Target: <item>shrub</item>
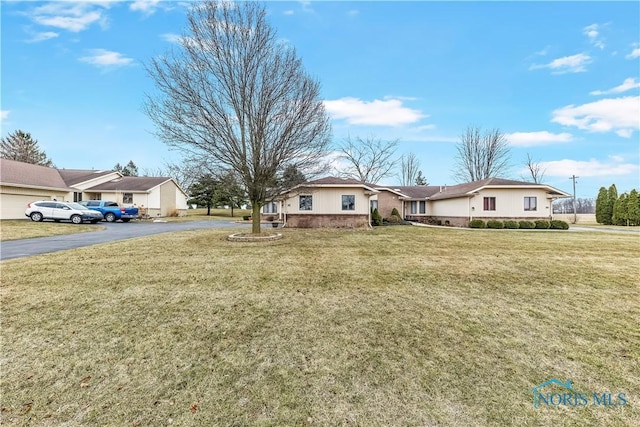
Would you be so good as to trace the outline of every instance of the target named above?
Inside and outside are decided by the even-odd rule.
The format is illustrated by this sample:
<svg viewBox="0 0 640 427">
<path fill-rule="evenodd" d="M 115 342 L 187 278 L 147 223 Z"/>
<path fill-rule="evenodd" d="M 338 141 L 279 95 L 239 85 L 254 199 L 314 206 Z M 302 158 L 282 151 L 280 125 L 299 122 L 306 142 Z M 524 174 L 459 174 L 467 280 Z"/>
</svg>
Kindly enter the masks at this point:
<svg viewBox="0 0 640 427">
<path fill-rule="evenodd" d="M 391 212 L 391 216 L 398 216 L 396 217 L 401 218 L 401 216 L 397 209 L 395 208 L 393 208 Z"/>
<path fill-rule="evenodd" d="M 486 225 L 487 225 L 487 228 L 496 229 L 500 229 L 504 228 L 504 225 L 502 221 L 496 220 L 489 220 Z"/>
<path fill-rule="evenodd" d="M 241 218 L 243 218 L 243 220 L 248 221 L 246 220 L 250 220 L 251 216 L 249 215 L 245 215 Z"/>
<path fill-rule="evenodd" d="M 486 225 L 484 221 L 480 219 L 474 219 L 469 222 L 469 227 L 472 228 L 486 228 Z"/>
<path fill-rule="evenodd" d="M 556 229 L 565 230 L 569 229 L 569 225 L 567 222 L 560 220 L 552 220 L 550 223 L 550 229 Z"/>
<path fill-rule="evenodd" d="M 385 219 L 385 221 L 391 224 L 398 224 L 403 222 L 401 217 L 398 215 L 391 215 L 390 217 Z"/>
<path fill-rule="evenodd" d="M 545 220 L 536 220 L 535 223 L 535 229 L 549 229 L 550 225 L 549 221 Z"/>
<path fill-rule="evenodd" d="M 519 224 L 517 221 L 511 220 L 507 220 L 505 221 L 504 222 L 504 228 L 511 229 L 517 229 L 519 228 Z"/>
<path fill-rule="evenodd" d="M 383 224 L 383 219 L 379 212 L 377 208 L 375 208 L 372 213 L 372 225 L 375 226 L 379 226 Z"/>
<path fill-rule="evenodd" d="M 530 221 L 523 220 L 519 222 L 519 228 L 522 229 L 533 229 L 535 228 L 535 224 L 534 223 Z"/>
</svg>

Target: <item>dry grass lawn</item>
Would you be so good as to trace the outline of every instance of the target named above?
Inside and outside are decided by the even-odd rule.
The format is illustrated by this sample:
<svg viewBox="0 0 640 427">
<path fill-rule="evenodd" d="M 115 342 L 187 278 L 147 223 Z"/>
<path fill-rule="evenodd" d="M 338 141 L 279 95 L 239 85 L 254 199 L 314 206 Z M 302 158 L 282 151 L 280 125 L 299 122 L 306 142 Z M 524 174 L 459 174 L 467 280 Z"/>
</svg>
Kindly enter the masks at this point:
<svg viewBox="0 0 640 427">
<path fill-rule="evenodd" d="M 83 224 L 59 223 L 51 221 L 38 222 L 34 222 L 28 220 L 4 220 L 0 221 L 0 240 L 4 241 L 40 237 L 45 237 L 58 235 L 78 233 L 94 231 L 104 229 L 103 225 Z"/>
<path fill-rule="evenodd" d="M 640 425 L 640 294 L 638 278 L 639 235 L 556 232 L 498 232 L 387 226 L 372 231 L 325 231 L 283 230 L 286 238 L 269 244 L 227 242 L 223 231 L 197 231 L 162 235 L 109 244 L 111 257 L 104 257 L 104 246 L 2 262 L 1 425 L 76 426 L 107 425 L 129 426 L 294 425 L 498 426 Z M 626 393 L 627 406 L 533 407 L 532 387 L 549 379 L 570 380 L 577 392 Z"/>
</svg>

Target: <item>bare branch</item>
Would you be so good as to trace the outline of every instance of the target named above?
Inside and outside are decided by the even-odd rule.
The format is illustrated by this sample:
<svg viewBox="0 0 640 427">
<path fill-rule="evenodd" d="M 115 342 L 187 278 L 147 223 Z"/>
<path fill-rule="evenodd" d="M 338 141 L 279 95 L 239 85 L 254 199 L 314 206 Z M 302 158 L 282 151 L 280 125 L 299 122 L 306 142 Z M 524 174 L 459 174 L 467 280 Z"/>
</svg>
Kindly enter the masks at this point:
<svg viewBox="0 0 640 427">
<path fill-rule="evenodd" d="M 254 233 L 259 231 L 259 210 L 273 186 L 288 165 L 304 171 L 321 163 L 326 154 L 330 139 L 329 119 L 320 98 L 320 85 L 304 71 L 295 50 L 279 42 L 275 30 L 267 23 L 265 7 L 255 2 L 242 2 L 230 7 L 223 2 L 207 1 L 198 3 L 189 12 L 187 32 L 181 39 L 181 49 L 153 59 L 146 67 L 159 94 L 147 96 L 145 111 L 156 125 L 156 135 L 169 146 L 181 150 L 189 157 L 199 158 L 210 168 L 235 170 L 245 187 L 254 210 Z"/>
<path fill-rule="evenodd" d="M 380 139 L 369 137 L 365 139 L 357 137 L 353 141 L 350 136 L 345 139 L 343 144 L 337 148 L 341 158 L 345 160 L 349 163 L 350 167 L 347 171 L 341 172 L 343 176 L 365 182 L 374 184 L 386 177 L 391 175 L 399 160 L 394 157 L 398 141 L 383 141 Z"/>
<path fill-rule="evenodd" d="M 421 174 L 419 161 L 414 153 L 409 153 L 402 156 L 400 161 L 401 165 L 401 186 L 409 186 L 416 185 L 418 178 L 419 174 Z"/>
<path fill-rule="evenodd" d="M 480 127 L 468 126 L 464 134 L 460 135 L 460 142 L 457 146 L 456 163 L 456 169 L 454 172 L 455 179 L 462 182 L 469 181 L 475 181 L 493 177 L 498 177 L 506 174 L 509 168 L 510 152 L 510 148 L 506 139 L 499 129 L 495 129 L 482 133 Z"/>
<path fill-rule="evenodd" d="M 525 164 L 530 173 L 530 176 L 533 182 L 537 184 L 542 183 L 546 172 L 542 165 L 539 161 L 534 161 L 531 157 L 529 153 L 527 153 L 527 158 Z"/>
</svg>

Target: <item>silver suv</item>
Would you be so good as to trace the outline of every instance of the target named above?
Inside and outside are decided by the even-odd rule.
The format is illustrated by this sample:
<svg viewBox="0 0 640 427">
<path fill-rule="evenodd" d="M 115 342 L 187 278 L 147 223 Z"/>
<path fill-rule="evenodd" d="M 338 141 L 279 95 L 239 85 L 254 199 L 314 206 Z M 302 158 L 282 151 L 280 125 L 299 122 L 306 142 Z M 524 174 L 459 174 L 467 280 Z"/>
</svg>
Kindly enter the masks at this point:
<svg viewBox="0 0 640 427">
<path fill-rule="evenodd" d="M 103 219 L 102 213 L 87 208 L 77 203 L 70 202 L 48 201 L 38 201 L 29 203 L 24 215 L 30 217 L 32 221 L 38 222 L 47 219 L 51 219 L 57 222 L 63 220 L 68 220 L 75 224 L 80 224 L 84 221 L 88 221 L 92 223 L 97 223 Z"/>
</svg>

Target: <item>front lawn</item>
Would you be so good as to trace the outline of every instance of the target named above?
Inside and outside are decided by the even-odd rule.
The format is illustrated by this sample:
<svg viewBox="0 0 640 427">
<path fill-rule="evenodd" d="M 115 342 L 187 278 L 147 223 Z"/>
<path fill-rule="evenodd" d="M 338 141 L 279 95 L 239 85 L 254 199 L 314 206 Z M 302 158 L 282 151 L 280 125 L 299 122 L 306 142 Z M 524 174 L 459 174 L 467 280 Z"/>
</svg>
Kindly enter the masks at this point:
<svg viewBox="0 0 640 427">
<path fill-rule="evenodd" d="M 203 230 L 161 235 L 30 258 L 2 262 L 1 425 L 121 425 L 125 426 L 298 425 L 421 425 L 526 425 L 640 425 L 640 302 L 637 235 L 553 231 L 505 233 L 406 226 L 363 231 L 281 230 L 286 237 L 273 243 L 230 243 L 223 238 L 231 231 Z M 629 404 L 621 406 L 586 405 L 534 408 L 532 388 L 552 378 L 571 381 L 576 393 L 624 393 Z"/>
<path fill-rule="evenodd" d="M 45 237 L 58 235 L 80 233 L 101 230 L 105 228 L 99 225 L 87 224 L 56 223 L 52 221 L 34 222 L 27 219 L 25 220 L 4 220 L 0 221 L 0 240 L 4 241 L 40 237 Z"/>
</svg>

